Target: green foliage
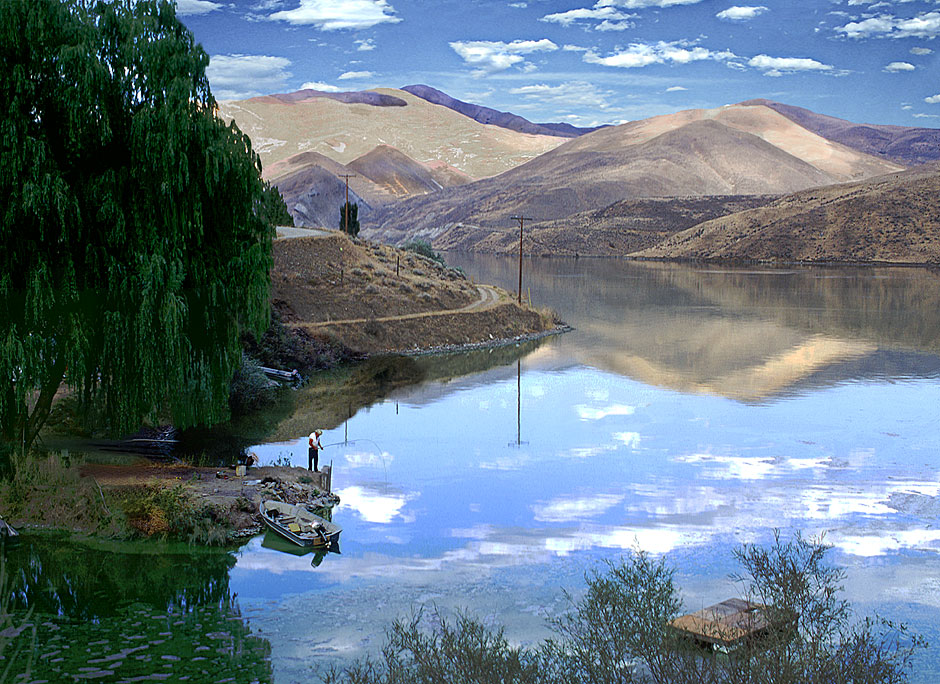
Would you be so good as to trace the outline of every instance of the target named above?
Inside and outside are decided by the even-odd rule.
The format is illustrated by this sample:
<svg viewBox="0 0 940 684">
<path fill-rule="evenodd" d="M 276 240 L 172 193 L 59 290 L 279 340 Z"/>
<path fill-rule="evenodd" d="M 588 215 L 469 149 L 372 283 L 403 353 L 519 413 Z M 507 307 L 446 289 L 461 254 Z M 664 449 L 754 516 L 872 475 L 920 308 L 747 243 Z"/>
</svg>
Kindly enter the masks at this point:
<svg viewBox="0 0 940 684">
<path fill-rule="evenodd" d="M 239 334 L 244 326 L 261 332 L 267 326 L 272 227 L 268 221 L 259 161 L 246 135 L 220 119 L 205 74 L 208 58 L 166 0 L 124 0 L 90 3 L 83 0 L 10 0 L 0 3 L 0 92 L 4 92 L 0 138 L 0 376 L 9 380 L 0 386 L 0 437 L 26 451 L 46 418 L 63 376 L 85 403 L 100 396 L 111 432 L 126 432 L 164 412 L 180 427 L 225 419 L 229 382 L 240 361 Z"/>
<path fill-rule="evenodd" d="M 508 644 L 501 629 L 493 632 L 469 617 L 459 616 L 454 624 L 441 620 L 429 630 L 421 627 L 420 615 L 409 622 L 396 621 L 389 631 L 382 661 L 365 660 L 342 671 L 331 671 L 325 680 L 331 684 L 404 684 L 430 682 L 532 682 L 612 684 L 807 684 L 899 684 L 908 681 L 914 654 L 927 644 L 904 627 L 877 618 L 856 621 L 850 605 L 839 596 L 844 573 L 824 561 L 829 547 L 797 537 L 785 542 L 777 536 L 770 547 L 746 545 L 735 553 L 744 570 L 738 578 L 746 598 L 768 606 L 765 614 L 771 627 L 768 633 L 724 652 L 708 650 L 669 625 L 683 610 L 673 579 L 676 570 L 640 551 L 606 567 L 606 571 L 589 573 L 585 595 L 552 623 L 558 637 L 535 649 L 516 649 Z"/>
<path fill-rule="evenodd" d="M 265 181 L 261 204 L 261 215 L 264 221 L 276 226 L 294 226 L 294 221 L 278 188 Z"/>
<path fill-rule="evenodd" d="M 354 237 L 358 235 L 360 228 L 360 224 L 358 218 L 358 203 L 344 203 L 340 209 L 339 228 L 344 232 Z M 347 221 L 347 208 L 348 210 L 348 224 Z"/>
<path fill-rule="evenodd" d="M 191 491 L 181 484 L 170 487 L 156 485 L 148 486 L 141 491 L 127 496 L 121 504 L 131 526 L 144 536 L 168 540 L 175 540 L 208 545 L 222 545 L 227 542 L 230 530 L 214 507 L 198 501 Z"/>
<path fill-rule="evenodd" d="M 429 242 L 418 239 L 407 242 L 401 246 L 403 250 L 412 252 L 431 259 L 445 266 L 446 264 L 444 257 L 439 253 L 435 251 Z"/>
<path fill-rule="evenodd" d="M 277 384 L 271 381 L 263 372 L 260 365 L 247 355 L 243 355 L 242 363 L 236 371 L 232 379 L 229 400 L 230 408 L 233 415 L 242 415 L 258 409 L 273 402 L 278 389 Z"/>
<path fill-rule="evenodd" d="M 407 621 L 397 620 L 389 631 L 382 662 L 368 660 L 355 664 L 343 671 L 331 670 L 322 677 L 327 684 L 339 684 L 343 682 L 395 684 L 434 682 L 477 684 L 533 684 L 550 681 L 546 676 L 553 667 L 539 653 L 511 646 L 501 630 L 492 631 L 467 615 L 458 615 L 452 623 L 439 615 L 432 631 L 421 629 L 422 614 L 418 613 Z"/>
</svg>

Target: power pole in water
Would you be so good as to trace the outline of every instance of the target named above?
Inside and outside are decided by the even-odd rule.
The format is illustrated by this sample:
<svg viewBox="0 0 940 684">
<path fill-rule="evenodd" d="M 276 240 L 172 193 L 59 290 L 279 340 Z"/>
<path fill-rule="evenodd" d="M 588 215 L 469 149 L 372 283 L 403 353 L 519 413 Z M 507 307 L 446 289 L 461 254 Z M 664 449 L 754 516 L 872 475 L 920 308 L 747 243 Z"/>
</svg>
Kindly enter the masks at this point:
<svg viewBox="0 0 940 684">
<path fill-rule="evenodd" d="M 522 280 L 522 251 L 523 237 L 524 221 L 529 220 L 535 220 L 530 217 L 518 216 L 512 216 L 511 219 L 519 221 L 519 265 L 518 269 L 519 273 L 518 282 L 518 301 L 521 306 Z"/>
<path fill-rule="evenodd" d="M 341 174 L 337 177 L 343 177 L 345 181 L 345 225 L 344 229 L 348 234 L 349 230 L 349 212 L 348 181 L 350 177 L 355 177 L 355 174 Z"/>
</svg>

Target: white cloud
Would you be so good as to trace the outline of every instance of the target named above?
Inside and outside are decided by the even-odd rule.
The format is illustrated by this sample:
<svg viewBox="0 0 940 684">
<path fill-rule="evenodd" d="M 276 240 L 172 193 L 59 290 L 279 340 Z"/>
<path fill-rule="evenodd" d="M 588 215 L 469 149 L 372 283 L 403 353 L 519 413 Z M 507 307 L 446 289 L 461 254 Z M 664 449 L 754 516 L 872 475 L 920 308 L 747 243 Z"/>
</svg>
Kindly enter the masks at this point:
<svg viewBox="0 0 940 684">
<path fill-rule="evenodd" d="M 932 39 L 940 35 L 940 12 L 935 11 L 921 14 L 913 18 L 904 19 L 888 15 L 872 17 L 856 22 L 851 22 L 835 29 L 850 38 L 885 37 L 894 38 L 923 38 Z"/>
<path fill-rule="evenodd" d="M 597 21 L 602 22 L 596 26 L 596 30 L 624 30 L 633 26 L 629 20 L 637 15 L 631 14 L 626 14 L 611 6 L 601 6 L 599 2 L 594 8 L 582 8 L 574 9 L 564 12 L 550 14 L 542 17 L 540 21 L 557 23 L 567 27 L 578 21 Z"/>
<path fill-rule="evenodd" d="M 933 53 L 933 49 L 922 47 L 914 47 L 910 49 L 910 53 L 916 55 L 923 56 L 928 55 Z"/>
<path fill-rule="evenodd" d="M 743 21 L 752 19 L 768 11 L 769 8 L 762 6 L 733 6 L 717 13 L 716 17 L 723 20 L 734 21 Z"/>
<path fill-rule="evenodd" d="M 595 6 L 615 6 L 630 9 L 661 8 L 673 6 L 688 5 L 697 4 L 703 0 L 600 0 Z"/>
<path fill-rule="evenodd" d="M 324 31 L 347 29 L 355 30 L 364 29 L 383 23 L 396 23 L 402 20 L 394 15 L 394 8 L 385 0 L 300 0 L 299 6 L 294 9 L 276 12 L 268 16 L 269 20 L 287 22 L 294 25 L 313 25 Z"/>
<path fill-rule="evenodd" d="M 547 39 L 535 40 L 516 40 L 509 43 L 498 41 L 457 41 L 449 43 L 450 47 L 469 65 L 477 67 L 473 72 L 477 77 L 502 71 L 516 65 L 523 68 L 527 64 L 523 55 L 539 52 L 549 52 L 559 49 L 555 43 Z"/>
<path fill-rule="evenodd" d="M 600 90 L 593 84 L 582 81 L 573 81 L 554 86 L 543 84 L 536 84 L 510 89 L 509 94 L 520 95 L 527 99 L 533 99 L 541 103 L 547 103 L 570 107 L 585 106 L 603 110 L 610 106 L 606 98 L 612 93 L 608 91 Z"/>
<path fill-rule="evenodd" d="M 935 95 L 924 98 L 924 102 L 931 104 L 936 104 L 940 103 L 940 94 Z"/>
<path fill-rule="evenodd" d="M 914 65 L 906 62 L 891 62 L 883 68 L 883 71 L 890 73 L 895 73 L 915 70 L 916 68 Z"/>
<path fill-rule="evenodd" d="M 322 82 L 316 82 L 312 81 L 310 82 L 305 82 L 301 87 L 301 89 L 311 89 L 326 92 L 339 92 L 343 90 L 336 86 Z"/>
<path fill-rule="evenodd" d="M 374 75 L 374 73 L 370 71 L 349 71 L 343 73 L 337 77 L 339 80 L 362 79 L 372 78 Z"/>
<path fill-rule="evenodd" d="M 751 58 L 748 62 L 748 66 L 763 70 L 766 76 L 779 76 L 788 73 L 811 71 L 823 72 L 833 70 L 832 66 L 809 58 L 775 57 L 762 54 Z"/>
<path fill-rule="evenodd" d="M 940 118 L 940 115 L 934 114 L 918 113 L 913 114 L 914 119 L 915 118 Z"/>
<path fill-rule="evenodd" d="M 283 91 L 291 74 L 287 69 L 291 64 L 290 60 L 281 57 L 262 55 L 250 55 L 235 54 L 231 55 L 214 55 L 210 57 L 210 63 L 206 71 L 214 96 L 220 100 L 228 100 L 243 99 L 260 95 Z"/>
<path fill-rule="evenodd" d="M 206 14 L 221 8 L 223 4 L 207 0 L 178 0 L 176 8 L 176 12 L 178 16 L 189 16 Z"/>
<path fill-rule="evenodd" d="M 736 57 L 733 53 L 727 51 L 715 52 L 701 46 L 693 46 L 686 41 L 666 42 L 661 42 L 654 44 L 633 43 L 626 48 L 607 56 L 601 56 L 589 49 L 582 57 L 585 62 L 620 68 L 635 68 L 664 63 L 683 64 L 706 60 L 724 61 Z"/>
<path fill-rule="evenodd" d="M 665 92 L 672 92 L 687 91 L 687 88 L 680 86 L 671 86 L 667 88 Z"/>
<path fill-rule="evenodd" d="M 357 49 L 359 51 L 370 51 L 375 49 L 376 45 L 373 39 L 370 38 L 368 39 L 355 40 L 354 43 L 358 46 Z"/>
</svg>

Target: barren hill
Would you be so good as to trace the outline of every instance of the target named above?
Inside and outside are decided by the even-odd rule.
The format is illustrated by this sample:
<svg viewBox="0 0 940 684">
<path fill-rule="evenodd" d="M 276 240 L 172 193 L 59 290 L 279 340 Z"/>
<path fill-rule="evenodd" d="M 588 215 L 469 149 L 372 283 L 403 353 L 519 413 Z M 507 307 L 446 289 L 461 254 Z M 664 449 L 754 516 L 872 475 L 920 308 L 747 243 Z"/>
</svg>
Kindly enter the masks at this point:
<svg viewBox="0 0 940 684">
<path fill-rule="evenodd" d="M 801 126 L 821 136 L 865 153 L 907 166 L 917 165 L 940 160 L 940 130 L 931 128 L 907 127 L 890 125 L 860 124 L 817 113 L 803 108 L 763 99 L 758 99 L 740 103 L 744 105 L 764 106 L 779 112 Z"/>
<path fill-rule="evenodd" d="M 529 160 L 561 144 L 565 140 L 556 136 L 521 133 L 497 126 L 485 125 L 448 108 L 435 105 L 402 90 L 379 89 L 368 93 L 402 101 L 404 105 L 381 106 L 355 98 L 349 103 L 331 96 L 309 96 L 312 90 L 294 95 L 272 96 L 220 103 L 220 112 L 227 119 L 234 119 L 240 129 L 248 134 L 265 167 L 302 152 L 313 151 L 345 164 L 383 144 L 390 145 L 420 163 L 443 162 L 474 178 L 492 176 Z"/>
<path fill-rule="evenodd" d="M 710 219 L 763 205 L 778 197 L 774 195 L 721 195 L 713 196 L 677 198 L 649 198 L 621 201 L 601 209 L 583 212 L 561 219 L 526 224 L 522 246 L 526 254 L 552 256 L 594 256 L 617 257 L 655 245 L 675 233 Z M 445 250 L 497 253 L 515 252 L 518 248 L 518 225 L 489 229 L 458 223 L 434 238 L 435 247 Z"/>
<path fill-rule="evenodd" d="M 767 106 L 736 105 L 712 110 L 691 110 L 602 129 L 576 138 L 508 172 L 461 188 L 405 201 L 376 211 L 367 226 L 371 234 L 396 243 L 415 233 L 434 239 L 457 224 L 490 229 L 513 226 L 510 216 L 527 215 L 538 221 L 559 221 L 576 213 L 596 210 L 624 200 L 659 197 L 784 194 L 811 187 L 866 178 L 901 170 L 899 165 L 867 155 L 810 132 Z"/>
<path fill-rule="evenodd" d="M 396 149 L 387 145 L 381 145 L 346 165 L 349 170 L 366 177 L 391 194 L 398 196 L 405 196 L 426 193 L 443 188 L 442 184 L 435 180 L 430 170 Z"/>
<path fill-rule="evenodd" d="M 349 181 L 350 201 L 358 203 L 361 217 L 367 216 L 373 208 L 412 194 L 423 194 L 446 187 L 467 183 L 472 180 L 460 171 L 441 162 L 422 165 L 391 147 L 382 145 L 347 165 L 342 164 L 316 152 L 303 152 L 274 163 L 265 169 L 264 176 L 278 187 L 296 224 L 300 226 L 335 227 L 337 208 L 345 201 L 345 181 Z"/>
<path fill-rule="evenodd" d="M 782 198 L 765 206 L 711 220 L 679 233 L 656 246 L 634 254 L 639 257 L 719 260 L 832 261 L 912 263 L 940 263 L 940 175 L 936 166 L 928 166 L 864 182 L 805 190 Z"/>
</svg>

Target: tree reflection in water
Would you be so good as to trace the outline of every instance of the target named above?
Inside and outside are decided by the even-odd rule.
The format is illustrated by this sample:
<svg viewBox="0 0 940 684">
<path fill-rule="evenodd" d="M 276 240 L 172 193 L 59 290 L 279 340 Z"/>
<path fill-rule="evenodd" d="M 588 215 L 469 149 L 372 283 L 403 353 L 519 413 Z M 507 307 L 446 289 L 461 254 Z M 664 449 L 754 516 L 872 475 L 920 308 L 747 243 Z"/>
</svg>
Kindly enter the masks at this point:
<svg viewBox="0 0 940 684">
<path fill-rule="evenodd" d="M 13 662 L 0 662 L 0 672 L 10 665 L 11 681 L 64 681 L 94 675 L 97 681 L 121 681 L 136 677 L 155 676 L 181 681 L 231 676 L 235 682 L 271 681 L 270 646 L 267 640 L 252 635 L 229 588 L 229 572 L 236 562 L 233 553 L 176 546 L 135 545 L 87 546 L 57 535 L 25 535 L 20 543 L 2 552 L 7 578 L 3 599 L 15 625 L 26 621 L 35 627 L 35 641 L 15 653 L 13 648 L 4 649 Z M 18 638 L 33 639 L 32 630 L 25 630 Z"/>
</svg>

